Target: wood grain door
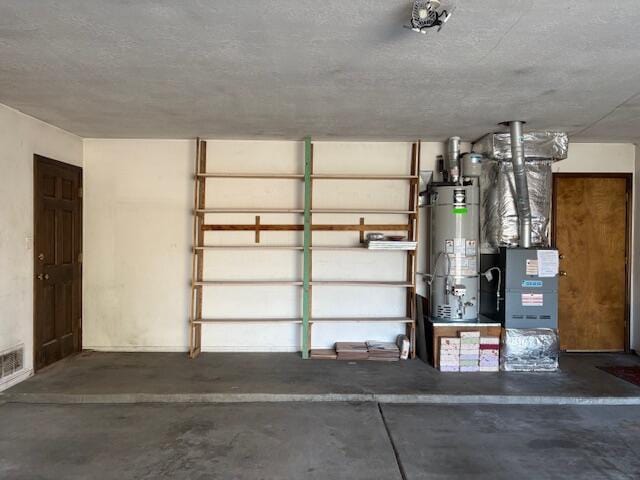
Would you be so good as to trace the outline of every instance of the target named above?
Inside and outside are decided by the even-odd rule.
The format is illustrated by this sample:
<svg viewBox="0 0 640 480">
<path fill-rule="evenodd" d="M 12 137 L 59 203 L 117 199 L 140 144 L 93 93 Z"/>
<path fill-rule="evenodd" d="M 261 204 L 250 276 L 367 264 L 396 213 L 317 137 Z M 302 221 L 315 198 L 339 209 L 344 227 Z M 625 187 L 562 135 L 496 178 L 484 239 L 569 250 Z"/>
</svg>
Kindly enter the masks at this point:
<svg viewBox="0 0 640 480">
<path fill-rule="evenodd" d="M 34 159 L 34 350 L 36 370 L 81 350 L 81 291 L 82 211 L 82 169 L 36 155 Z"/>
<path fill-rule="evenodd" d="M 585 351 L 620 351 L 628 349 L 629 287 L 629 270 L 631 195 L 631 176 L 626 174 L 554 174 L 554 212 L 553 223 L 554 243 L 560 254 L 559 305 L 559 320 L 560 346 L 562 350 Z"/>
</svg>

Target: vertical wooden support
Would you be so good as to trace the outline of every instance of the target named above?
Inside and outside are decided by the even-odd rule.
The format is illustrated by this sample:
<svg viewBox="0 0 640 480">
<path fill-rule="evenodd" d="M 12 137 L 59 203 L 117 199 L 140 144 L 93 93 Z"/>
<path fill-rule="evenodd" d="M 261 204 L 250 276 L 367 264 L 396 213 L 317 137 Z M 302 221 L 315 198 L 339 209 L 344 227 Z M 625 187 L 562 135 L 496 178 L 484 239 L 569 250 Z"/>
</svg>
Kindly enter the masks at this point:
<svg viewBox="0 0 640 480">
<path fill-rule="evenodd" d="M 255 216 L 255 223 L 256 227 L 255 234 L 255 243 L 260 243 L 260 216 Z"/>
<path fill-rule="evenodd" d="M 310 212 L 309 221 L 311 232 L 309 243 L 309 297 L 308 301 L 309 307 L 309 323 L 308 344 L 309 350 L 312 350 L 313 341 L 313 321 L 312 323 L 313 315 L 313 287 L 312 283 L 313 275 L 313 226 L 313 214 Z M 312 142 L 311 147 L 310 169 L 310 184 L 309 182 L 310 189 L 309 210 L 313 211 L 313 184 L 314 162 L 314 146 Z"/>
<path fill-rule="evenodd" d="M 195 247 L 204 245 L 204 230 L 201 228 L 204 223 L 204 214 L 196 211 L 205 208 L 206 202 L 206 178 L 198 176 L 199 173 L 206 173 L 206 142 L 202 141 L 198 138 L 196 150 L 194 205 L 193 263 L 192 284 L 192 300 L 190 332 L 190 357 L 193 358 L 197 357 L 201 351 L 201 324 L 192 323 L 195 320 L 202 319 L 203 288 L 201 285 L 194 284 L 203 280 L 204 266 L 204 251 Z"/>
<path fill-rule="evenodd" d="M 411 347 L 411 358 L 415 358 L 416 332 L 416 272 L 417 250 L 415 251 L 407 251 L 406 281 L 412 285 L 407 290 L 407 300 L 406 309 L 407 317 L 411 318 L 413 322 L 407 325 L 407 333 L 410 339 Z M 419 179 L 413 178 L 410 181 L 408 211 L 413 212 L 409 214 L 409 221 L 408 240 L 417 242 L 419 213 L 418 206 Z M 410 175 L 414 177 L 419 176 L 420 162 L 420 152 L 421 144 L 418 142 L 412 145 L 412 149 L 411 170 Z"/>
<path fill-rule="evenodd" d="M 303 245 L 304 249 L 303 268 L 303 299 L 302 338 L 302 357 L 308 360 L 310 352 L 310 328 L 311 306 L 311 291 L 310 287 L 311 273 L 311 215 L 312 185 L 311 172 L 312 152 L 311 137 L 306 137 L 304 143 L 305 157 L 304 180 L 304 232 Z"/>
</svg>

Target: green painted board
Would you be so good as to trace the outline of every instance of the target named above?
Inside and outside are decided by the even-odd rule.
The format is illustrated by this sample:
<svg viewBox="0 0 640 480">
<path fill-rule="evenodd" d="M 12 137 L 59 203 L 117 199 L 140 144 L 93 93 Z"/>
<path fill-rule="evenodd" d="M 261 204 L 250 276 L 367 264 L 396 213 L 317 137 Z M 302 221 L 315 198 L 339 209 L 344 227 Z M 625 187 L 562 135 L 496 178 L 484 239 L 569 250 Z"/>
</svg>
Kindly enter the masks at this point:
<svg viewBox="0 0 640 480">
<path fill-rule="evenodd" d="M 310 352 L 309 338 L 310 318 L 311 314 L 310 307 L 310 284 L 311 254 L 311 203 L 312 199 L 311 178 L 311 137 L 305 137 L 305 160 L 304 179 L 305 183 L 304 194 L 304 234 L 303 245 L 304 249 L 303 270 L 303 308 L 302 331 L 302 357 L 308 360 Z"/>
</svg>

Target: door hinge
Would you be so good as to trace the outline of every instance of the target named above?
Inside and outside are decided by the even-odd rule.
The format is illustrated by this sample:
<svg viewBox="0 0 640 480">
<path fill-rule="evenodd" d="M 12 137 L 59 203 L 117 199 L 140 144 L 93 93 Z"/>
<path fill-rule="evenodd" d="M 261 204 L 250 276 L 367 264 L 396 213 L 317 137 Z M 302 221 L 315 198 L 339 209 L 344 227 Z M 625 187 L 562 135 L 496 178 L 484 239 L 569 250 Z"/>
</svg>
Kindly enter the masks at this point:
<svg viewBox="0 0 640 480">
<path fill-rule="evenodd" d="M 83 187 L 78 187 L 78 198 L 83 198 Z"/>
</svg>

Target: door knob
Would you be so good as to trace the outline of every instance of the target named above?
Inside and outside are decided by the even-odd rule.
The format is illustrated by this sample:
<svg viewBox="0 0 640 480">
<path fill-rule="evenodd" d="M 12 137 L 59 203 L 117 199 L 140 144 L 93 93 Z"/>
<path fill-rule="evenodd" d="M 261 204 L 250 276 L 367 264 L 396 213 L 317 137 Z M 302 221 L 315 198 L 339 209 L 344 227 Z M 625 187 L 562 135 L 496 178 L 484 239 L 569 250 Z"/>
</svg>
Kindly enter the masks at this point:
<svg viewBox="0 0 640 480">
<path fill-rule="evenodd" d="M 41 252 L 38 256 L 38 258 L 41 262 L 42 261 L 45 259 L 45 255 L 42 253 Z"/>
<path fill-rule="evenodd" d="M 567 276 L 567 272 L 565 271 L 559 271 L 559 276 L 565 277 Z"/>
</svg>

